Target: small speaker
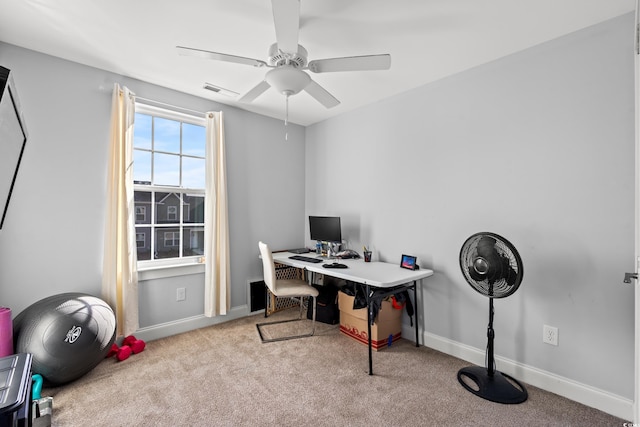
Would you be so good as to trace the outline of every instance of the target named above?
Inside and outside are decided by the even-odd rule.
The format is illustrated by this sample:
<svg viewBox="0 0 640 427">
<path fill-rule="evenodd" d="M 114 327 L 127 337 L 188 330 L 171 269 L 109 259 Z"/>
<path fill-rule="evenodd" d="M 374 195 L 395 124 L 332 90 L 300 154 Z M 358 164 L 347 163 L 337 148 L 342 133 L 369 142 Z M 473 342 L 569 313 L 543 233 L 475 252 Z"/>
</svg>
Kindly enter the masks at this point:
<svg viewBox="0 0 640 427">
<path fill-rule="evenodd" d="M 250 311 L 253 312 L 259 311 L 265 309 L 266 295 L 266 286 L 265 281 L 261 280 L 262 281 L 250 282 Z"/>
</svg>

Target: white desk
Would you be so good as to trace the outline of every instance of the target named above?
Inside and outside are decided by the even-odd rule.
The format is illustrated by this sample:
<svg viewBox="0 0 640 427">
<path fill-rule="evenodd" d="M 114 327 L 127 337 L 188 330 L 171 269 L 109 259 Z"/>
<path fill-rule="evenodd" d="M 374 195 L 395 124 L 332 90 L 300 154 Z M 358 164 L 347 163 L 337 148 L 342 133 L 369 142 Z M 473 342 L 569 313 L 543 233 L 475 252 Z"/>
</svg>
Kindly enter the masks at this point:
<svg viewBox="0 0 640 427">
<path fill-rule="evenodd" d="M 416 287 L 418 282 L 427 277 L 433 275 L 433 271 L 429 269 L 411 270 L 400 268 L 399 263 L 373 262 L 366 263 L 361 259 L 325 260 L 321 263 L 315 263 L 292 259 L 289 257 L 297 255 L 289 252 L 274 252 L 273 256 L 274 262 L 337 278 L 366 285 L 367 308 L 370 302 L 371 287 L 389 290 L 389 295 L 396 293 L 403 290 L 413 289 L 415 313 L 416 348 L 419 346 L 418 315 L 419 308 Z M 369 374 L 373 375 L 372 364 L 372 356 L 370 311 L 368 307 L 367 312 L 369 359 Z M 342 269 L 336 268 L 326 268 L 322 265 L 336 261 L 349 267 Z M 301 256 L 316 258 L 315 253 L 301 254 Z"/>
</svg>

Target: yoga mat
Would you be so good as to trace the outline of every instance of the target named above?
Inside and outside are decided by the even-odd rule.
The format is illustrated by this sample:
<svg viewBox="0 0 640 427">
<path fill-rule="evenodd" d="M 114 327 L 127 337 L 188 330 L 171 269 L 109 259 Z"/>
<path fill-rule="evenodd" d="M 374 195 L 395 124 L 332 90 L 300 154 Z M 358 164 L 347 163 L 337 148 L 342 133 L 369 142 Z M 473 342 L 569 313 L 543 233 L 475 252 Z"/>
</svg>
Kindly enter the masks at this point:
<svg viewBox="0 0 640 427">
<path fill-rule="evenodd" d="M 11 309 L 4 307 L 0 307 L 0 357 L 8 356 L 14 354 L 13 347 L 13 335 L 12 316 Z"/>
</svg>

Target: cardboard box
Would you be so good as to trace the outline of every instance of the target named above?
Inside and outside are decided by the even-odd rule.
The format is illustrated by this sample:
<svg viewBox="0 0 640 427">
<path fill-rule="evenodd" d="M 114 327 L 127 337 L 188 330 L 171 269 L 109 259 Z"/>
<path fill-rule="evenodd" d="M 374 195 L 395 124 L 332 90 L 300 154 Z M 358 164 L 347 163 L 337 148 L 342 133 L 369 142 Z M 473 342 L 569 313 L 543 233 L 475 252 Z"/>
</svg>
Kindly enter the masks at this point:
<svg viewBox="0 0 640 427">
<path fill-rule="evenodd" d="M 391 334 L 393 343 L 401 338 L 402 320 L 402 310 L 394 309 L 390 301 L 383 301 L 374 324 L 371 327 L 371 334 L 372 348 L 377 351 L 385 348 L 388 344 L 389 337 Z M 354 339 L 363 344 L 368 345 L 367 326 L 367 312 L 365 308 L 354 310 L 353 307 L 354 297 L 348 295 L 343 292 L 339 292 L 338 302 L 340 313 L 340 331 L 346 335 Z"/>
</svg>

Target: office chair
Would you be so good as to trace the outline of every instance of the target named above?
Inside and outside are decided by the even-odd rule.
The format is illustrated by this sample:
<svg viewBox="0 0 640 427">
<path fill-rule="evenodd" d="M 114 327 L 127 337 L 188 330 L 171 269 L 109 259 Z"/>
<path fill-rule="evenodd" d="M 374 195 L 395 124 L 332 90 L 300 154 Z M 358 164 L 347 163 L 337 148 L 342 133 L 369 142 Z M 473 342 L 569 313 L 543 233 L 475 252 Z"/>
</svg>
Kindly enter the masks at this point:
<svg viewBox="0 0 640 427">
<path fill-rule="evenodd" d="M 319 293 L 317 289 L 300 279 L 276 279 L 275 268 L 272 253 L 267 244 L 259 241 L 259 247 L 263 264 L 264 280 L 270 291 L 277 297 L 283 297 L 298 298 L 300 302 L 300 313 L 298 319 L 290 319 L 256 324 L 259 335 L 262 342 L 266 342 L 281 341 L 290 339 L 307 337 L 312 336 L 315 332 L 316 306 L 316 298 Z M 304 306 L 303 301 L 304 297 L 311 297 L 313 306 L 311 332 L 304 334 L 273 338 L 264 338 L 261 328 L 262 326 L 271 325 L 303 320 L 302 315 Z"/>
</svg>

